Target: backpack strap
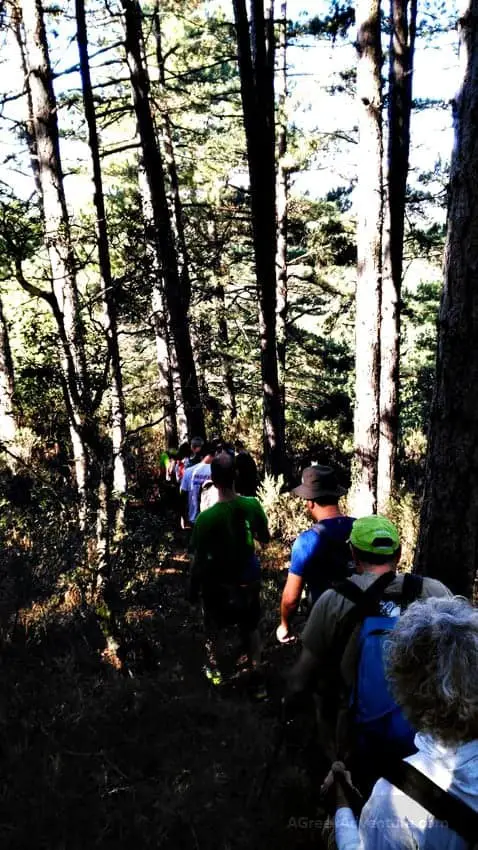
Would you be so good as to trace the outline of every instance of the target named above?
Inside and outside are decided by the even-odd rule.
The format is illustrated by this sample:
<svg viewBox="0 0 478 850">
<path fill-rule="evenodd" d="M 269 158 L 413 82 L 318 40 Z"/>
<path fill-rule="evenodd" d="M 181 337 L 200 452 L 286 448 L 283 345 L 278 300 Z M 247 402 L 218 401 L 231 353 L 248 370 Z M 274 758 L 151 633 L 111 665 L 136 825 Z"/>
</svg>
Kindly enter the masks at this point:
<svg viewBox="0 0 478 850">
<path fill-rule="evenodd" d="M 311 529 L 319 535 L 323 535 L 325 538 L 329 539 L 330 536 L 327 531 L 325 524 L 323 522 L 319 522 L 315 524 L 314 524 Z"/>
<path fill-rule="evenodd" d="M 395 572 L 388 571 L 375 580 L 367 589 L 363 590 L 349 578 L 336 586 L 334 590 L 353 603 L 354 607 L 346 614 L 341 624 L 340 635 L 337 645 L 336 657 L 340 665 L 348 644 L 356 627 L 367 617 L 376 613 L 377 607 L 383 596 L 385 590 L 395 578 Z"/>
<path fill-rule="evenodd" d="M 478 833 L 478 813 L 456 796 L 442 789 L 408 762 L 402 761 L 390 764 L 383 774 L 384 778 L 424 808 L 436 819 L 447 824 L 449 828 L 455 832 L 473 847 Z"/>
<path fill-rule="evenodd" d="M 407 573 L 404 577 L 401 595 L 401 614 L 405 611 L 408 606 L 421 597 L 423 586 L 423 577 L 417 574 Z"/>
<path fill-rule="evenodd" d="M 339 584 L 334 588 L 336 592 L 342 595 L 354 604 L 361 612 L 365 612 L 372 608 L 381 600 L 385 590 L 392 582 L 395 577 L 395 573 L 391 571 L 387 571 L 380 576 L 368 587 L 364 590 L 355 583 L 351 579 L 347 579 Z"/>
</svg>

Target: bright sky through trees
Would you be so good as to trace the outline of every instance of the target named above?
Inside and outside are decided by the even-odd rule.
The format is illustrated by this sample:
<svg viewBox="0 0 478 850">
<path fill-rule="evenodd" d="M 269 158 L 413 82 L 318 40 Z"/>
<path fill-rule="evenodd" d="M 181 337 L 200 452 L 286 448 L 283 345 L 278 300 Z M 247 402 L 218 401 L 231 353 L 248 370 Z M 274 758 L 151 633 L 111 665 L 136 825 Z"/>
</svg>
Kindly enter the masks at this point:
<svg viewBox="0 0 478 850">
<path fill-rule="evenodd" d="M 289 119 L 303 135 L 305 145 L 312 139 L 318 140 L 319 154 L 311 160 L 306 172 L 300 172 L 295 177 L 292 189 L 318 198 L 339 186 L 346 186 L 356 177 L 356 144 L 347 141 L 356 139 L 356 111 L 352 92 L 331 91 L 340 83 L 340 73 L 354 68 L 355 56 L 352 32 L 350 40 L 333 42 L 305 35 L 290 46 L 288 55 L 290 79 Z M 414 111 L 412 118 L 412 138 L 410 172 L 410 183 L 414 185 L 422 172 L 432 172 L 438 162 L 448 163 L 452 145 L 452 126 L 450 102 L 456 91 L 458 75 L 457 32 L 453 27 L 433 38 L 419 37 L 417 41 L 414 80 L 414 97 L 416 101 L 437 101 L 437 107 Z M 22 195 L 29 196 L 32 185 L 28 162 L 18 158 L 19 146 L 18 134 L 13 122 L 23 115 L 25 103 L 20 99 L 5 103 L 0 123 L 0 149 L 3 162 L 2 181 Z M 55 36 L 51 40 L 51 56 L 57 73 L 75 64 L 77 57 L 72 18 L 61 20 L 55 19 Z M 23 82 L 15 46 L 8 43 L 4 32 L 3 39 L 8 49 L 2 50 L 0 96 L 4 97 L 21 91 Z M 291 20 L 304 22 L 311 17 L 326 14 L 329 4 L 326 0 L 288 0 L 288 14 Z M 82 142 L 63 142 L 65 161 L 73 166 L 76 160 L 88 155 Z M 204 6 L 211 14 L 220 10 L 232 19 L 232 2 L 228 0 L 210 0 Z M 57 95 L 66 87 L 80 88 L 77 74 L 70 74 L 66 78 L 58 77 L 55 84 Z M 419 10 L 419 20 L 431 21 L 439 0 L 432 0 L 428 10 Z M 447 17 L 454 22 L 457 12 L 457 0 L 447 2 Z M 78 115 L 68 109 L 68 115 L 59 119 L 77 123 Z M 84 197 L 79 182 L 75 180 L 75 196 Z M 430 187 L 431 191 L 441 192 L 442 187 L 439 181 Z M 89 189 L 85 188 L 84 198 L 88 197 Z M 330 144 L 336 133 L 340 136 Z M 438 14 L 437 23 L 443 23 Z"/>
<path fill-rule="evenodd" d="M 356 58 L 352 32 L 349 40 L 332 42 L 305 36 L 289 48 L 290 97 L 289 118 L 306 134 L 322 135 L 325 141 L 337 132 L 346 137 L 352 136 L 357 123 L 354 97 L 350 94 L 325 91 L 326 87 L 337 85 L 340 72 L 354 68 Z M 412 142 L 410 172 L 410 183 L 416 183 L 419 173 L 432 171 L 437 162 L 446 163 L 450 157 L 453 138 L 450 102 L 456 91 L 458 80 L 458 40 L 454 23 L 458 14 L 457 0 L 447 0 L 447 21 L 453 21 L 452 27 L 430 39 L 424 36 L 417 38 L 414 78 L 414 101 L 437 101 L 437 107 L 414 111 L 412 118 Z M 347 185 L 356 173 L 355 145 L 340 143 L 325 158 L 322 153 L 306 172 L 296 177 L 295 184 L 296 190 L 320 197 L 340 185 Z M 288 0 L 288 14 L 291 20 L 303 22 L 312 17 L 326 15 L 331 4 L 325 0 Z M 433 0 L 427 4 L 419 3 L 419 20 L 427 24 L 447 25 L 440 13 L 440 0 Z M 232 16 L 232 3 L 227 0 L 212 0 L 210 6 Z M 443 188 L 437 184 L 429 189 L 439 191 Z"/>
</svg>

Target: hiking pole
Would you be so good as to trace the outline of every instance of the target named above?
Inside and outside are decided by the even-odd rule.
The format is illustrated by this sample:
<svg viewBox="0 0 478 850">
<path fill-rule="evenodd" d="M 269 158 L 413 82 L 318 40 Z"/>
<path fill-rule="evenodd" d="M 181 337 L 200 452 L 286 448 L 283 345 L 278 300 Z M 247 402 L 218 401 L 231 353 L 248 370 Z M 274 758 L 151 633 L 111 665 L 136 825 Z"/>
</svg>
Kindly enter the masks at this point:
<svg viewBox="0 0 478 850">
<path fill-rule="evenodd" d="M 274 744 L 270 758 L 266 764 L 263 778 L 256 799 L 256 803 L 260 801 L 270 780 L 272 770 L 277 763 L 281 752 L 287 738 L 287 733 L 297 715 L 302 711 L 307 704 L 304 700 L 308 699 L 309 695 L 304 696 L 303 693 L 295 693 L 281 699 L 281 710 L 279 722 L 276 728 Z"/>
<path fill-rule="evenodd" d="M 262 799 L 263 796 L 271 777 L 273 767 L 275 767 L 286 738 L 286 731 L 288 723 L 282 721 L 276 729 L 274 748 L 270 757 L 266 764 L 261 784 L 257 795 L 252 794 L 248 802 L 248 806 L 253 804 L 258 805 Z"/>
<path fill-rule="evenodd" d="M 263 777 L 257 794 L 254 799 L 253 788 L 247 805 L 254 803 L 257 805 L 261 800 L 263 796 L 271 777 L 272 771 L 278 761 L 282 749 L 285 743 L 287 734 L 287 730 L 291 722 L 287 715 L 285 699 L 283 698 L 281 704 L 281 715 L 275 730 L 273 750 L 270 757 L 266 763 Z"/>
<path fill-rule="evenodd" d="M 330 770 L 321 788 L 321 796 L 325 799 L 329 794 L 333 793 L 335 783 L 339 786 L 342 794 L 347 800 L 355 816 L 358 817 L 363 806 L 364 800 L 362 795 L 356 786 L 352 782 L 351 776 L 344 763 L 340 761 L 336 761 L 331 764 Z"/>
</svg>

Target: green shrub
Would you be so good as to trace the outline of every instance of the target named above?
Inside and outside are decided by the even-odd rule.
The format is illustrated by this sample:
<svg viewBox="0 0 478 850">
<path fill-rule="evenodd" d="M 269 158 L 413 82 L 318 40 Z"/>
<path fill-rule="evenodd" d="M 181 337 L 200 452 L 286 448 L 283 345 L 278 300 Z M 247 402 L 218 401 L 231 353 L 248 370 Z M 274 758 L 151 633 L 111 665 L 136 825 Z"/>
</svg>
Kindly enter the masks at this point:
<svg viewBox="0 0 478 850">
<path fill-rule="evenodd" d="M 409 571 L 412 569 L 418 533 L 419 523 L 419 509 L 416 497 L 413 493 L 404 491 L 399 493 L 390 501 L 387 515 L 396 525 L 399 530 L 402 548 L 402 553 L 400 565 L 402 569 Z"/>
<path fill-rule="evenodd" d="M 269 522 L 270 533 L 273 538 L 280 537 L 283 542 L 289 544 L 304 530 L 310 526 L 310 520 L 307 516 L 304 506 L 304 502 L 288 493 L 283 493 L 284 480 L 282 474 L 277 479 L 270 475 L 266 475 L 258 490 L 258 497 L 263 507 Z"/>
</svg>

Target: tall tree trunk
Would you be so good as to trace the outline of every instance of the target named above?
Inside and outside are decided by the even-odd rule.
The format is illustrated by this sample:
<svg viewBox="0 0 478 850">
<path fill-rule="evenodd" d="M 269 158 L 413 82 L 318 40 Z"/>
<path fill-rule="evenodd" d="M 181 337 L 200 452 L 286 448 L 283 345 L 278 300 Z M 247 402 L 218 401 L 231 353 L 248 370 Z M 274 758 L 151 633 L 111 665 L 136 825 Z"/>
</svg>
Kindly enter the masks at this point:
<svg viewBox="0 0 478 850">
<path fill-rule="evenodd" d="M 159 96 L 159 111 L 160 115 L 159 134 L 167 175 L 166 192 L 170 214 L 171 228 L 175 244 L 184 311 L 189 312 L 191 285 L 189 267 L 189 260 L 184 229 L 184 219 L 174 147 L 172 127 L 167 104 L 166 93 L 165 63 L 162 46 L 160 3 L 156 0 L 153 9 L 153 24 L 156 47 L 156 57 L 158 68 Z M 178 369 L 178 360 L 166 323 L 165 328 L 165 340 L 168 353 L 169 370 L 168 375 L 168 391 L 172 396 L 175 406 L 176 445 L 187 440 L 188 424 L 182 395 L 180 375 Z M 199 375 L 198 384 L 200 395 L 204 396 L 204 389 Z M 197 356 L 195 360 L 197 369 Z"/>
<path fill-rule="evenodd" d="M 274 475 L 280 474 L 285 464 L 284 439 L 284 413 L 279 383 L 276 334 L 276 306 L 277 302 L 276 259 L 277 250 L 276 215 L 274 66 L 274 27 L 272 2 L 269 8 L 269 15 L 266 20 L 263 0 L 252 0 L 250 30 L 245 0 L 234 0 L 239 66 L 251 192 L 251 208 L 259 309 L 259 325 L 263 397 L 264 457 L 266 470 Z"/>
<path fill-rule="evenodd" d="M 90 468 L 90 460 L 86 444 L 82 437 L 80 432 L 70 420 L 69 429 L 73 452 L 73 463 L 75 474 L 75 478 L 78 495 L 78 510 L 79 526 L 82 533 L 86 535 L 87 531 L 90 504 L 88 484 Z M 85 546 L 87 542 L 85 538 Z"/>
<path fill-rule="evenodd" d="M 30 157 L 30 163 L 36 190 L 39 197 L 41 198 L 41 187 L 38 154 L 33 123 L 33 109 L 30 86 L 26 86 L 26 94 L 28 109 L 28 117 L 25 123 L 25 137 Z M 15 37 L 20 50 L 20 54 L 22 70 L 25 81 L 28 75 L 24 37 L 24 31 L 22 25 L 21 10 L 17 2 L 12 3 L 12 18 L 15 31 Z"/>
<path fill-rule="evenodd" d="M 170 338 L 161 274 L 160 252 L 156 233 L 153 226 L 153 210 L 150 190 L 144 169 L 140 163 L 138 169 L 138 179 L 143 208 L 143 216 L 145 224 L 145 233 L 155 232 L 154 246 L 152 245 L 150 237 L 146 235 L 146 247 L 155 275 L 156 279 L 152 287 L 152 318 L 155 341 L 158 373 L 158 394 L 164 417 L 164 434 L 166 446 L 172 448 L 178 445 L 178 441 L 184 442 L 187 438 L 187 422 L 181 432 L 186 435 L 180 441 L 179 426 L 179 419 L 185 420 L 180 381 L 178 375 L 174 381 L 172 362 L 176 360 L 173 354 L 174 347 Z"/>
<path fill-rule="evenodd" d="M 105 469 L 103 466 L 100 472 L 100 479 L 97 496 L 98 500 L 98 505 L 96 515 L 96 572 L 95 589 L 99 590 L 110 576 L 111 555 L 110 546 L 111 542 L 109 508 L 111 503 L 110 494 L 110 487 L 106 480 Z"/>
<path fill-rule="evenodd" d="M 357 189 L 357 251 L 358 257 L 356 295 L 356 363 L 354 437 L 355 450 L 353 473 L 351 507 L 356 516 L 375 512 L 377 499 L 377 474 L 379 431 L 380 333 L 381 288 L 382 180 L 382 112 L 380 0 L 357 0 L 356 11 L 358 61 L 357 66 L 357 89 L 359 120 L 359 165 Z"/>
<path fill-rule="evenodd" d="M 191 328 L 191 334 L 193 349 L 195 353 L 195 358 L 199 387 L 205 410 L 208 410 L 209 398 L 209 392 L 207 368 L 209 360 L 209 353 L 212 347 L 212 339 L 211 326 L 209 320 L 205 321 L 204 316 L 199 316 Z"/>
<path fill-rule="evenodd" d="M 277 345 L 279 381 L 283 407 L 285 412 L 286 396 L 286 365 L 288 294 L 287 255 L 288 213 L 289 175 L 286 161 L 287 145 L 287 1 L 283 0 L 281 7 L 280 33 L 277 52 L 277 73 L 276 77 L 277 109 L 277 184 L 276 192 L 277 222 Z"/>
<path fill-rule="evenodd" d="M 237 417 L 237 410 L 236 395 L 232 365 L 227 317 L 224 280 L 224 271 L 221 261 L 221 256 L 223 245 L 218 238 L 217 223 L 213 215 L 208 224 L 209 248 L 211 258 L 210 267 L 214 275 L 217 332 L 224 387 L 224 406 L 232 423 Z"/>
<path fill-rule="evenodd" d="M 477 282 L 478 250 L 478 148 L 476 141 L 478 134 L 478 0 L 469 0 L 458 25 L 462 54 L 463 84 L 454 102 L 455 138 L 451 164 L 448 227 L 444 263 L 444 287 L 439 316 L 436 376 L 431 412 L 425 483 L 415 568 L 418 572 L 443 580 L 455 594 L 471 596 L 476 580 L 478 561 L 478 345 L 478 289 Z"/>
<path fill-rule="evenodd" d="M 396 467 L 399 421 L 400 329 L 400 303 L 403 267 L 404 223 L 407 180 L 409 167 L 410 125 L 412 102 L 412 85 L 417 9 L 417 0 L 390 0 L 390 22 L 391 26 L 388 113 L 388 136 L 387 181 L 385 196 L 381 319 L 380 424 L 377 494 L 379 510 L 385 511 L 396 485 Z"/>
<path fill-rule="evenodd" d="M 179 445 L 192 438 L 188 434 L 188 424 L 182 394 L 181 383 L 175 348 L 170 339 L 166 325 L 166 337 L 168 350 L 170 369 L 170 377 L 172 384 L 172 389 L 175 405 L 176 420 L 178 436 L 178 441 Z"/>
<path fill-rule="evenodd" d="M 85 116 L 87 121 L 89 142 L 93 168 L 94 198 L 97 221 L 98 254 L 104 314 L 104 325 L 111 366 L 111 376 L 112 380 L 111 393 L 113 460 L 113 491 L 119 497 L 125 496 L 127 489 L 127 479 L 124 453 L 125 449 L 126 423 L 121 363 L 117 330 L 117 315 L 115 291 L 112 276 L 106 215 L 100 159 L 99 142 L 89 62 L 87 32 L 84 0 L 75 0 L 78 44 Z M 122 516 L 124 507 L 120 497 L 115 525 L 119 533 L 123 525 Z"/>
<path fill-rule="evenodd" d="M 172 128 L 166 98 L 165 64 L 163 55 L 159 0 L 156 0 L 153 10 L 153 22 L 156 45 L 156 56 L 158 68 L 160 114 L 161 118 L 159 130 L 168 181 L 167 192 L 169 202 L 171 221 L 171 226 L 175 240 L 181 286 L 181 292 L 186 310 L 189 309 L 191 290 L 188 255 L 184 229 L 184 220 L 174 148 Z"/>
<path fill-rule="evenodd" d="M 170 448 L 177 447 L 179 439 L 176 416 L 176 405 L 167 332 L 167 324 L 164 312 L 163 298 L 159 286 L 155 285 L 153 289 L 152 299 L 153 313 L 153 323 L 156 347 L 156 353 L 158 372 L 158 393 L 161 405 L 164 412 L 164 431 L 166 447 Z"/>
<path fill-rule="evenodd" d="M 225 297 L 224 285 L 222 281 L 218 279 L 215 290 L 217 306 L 216 311 L 218 327 L 217 331 L 222 363 L 222 367 L 224 386 L 224 404 L 229 414 L 230 421 L 233 422 L 237 417 L 237 409 L 236 396 L 232 366 L 232 358 L 230 352 L 230 344 L 227 320 L 227 313 Z"/>
<path fill-rule="evenodd" d="M 157 139 L 149 98 L 149 80 L 141 49 L 142 39 L 142 24 L 141 9 L 137 0 L 122 0 L 125 25 L 125 46 L 132 87 L 134 104 L 143 154 L 143 163 L 151 195 L 154 222 L 160 249 L 162 278 L 164 282 L 165 299 L 171 324 L 171 331 L 177 358 L 182 393 L 190 435 L 204 435 L 204 420 L 191 341 L 187 301 L 181 287 L 181 278 L 166 191 L 163 162 Z"/>
<path fill-rule="evenodd" d="M 32 111 L 32 123 L 38 160 L 46 244 L 52 275 L 52 295 L 49 300 L 57 322 L 61 345 L 64 377 L 65 397 L 71 425 L 77 482 L 80 496 L 80 520 L 84 529 L 88 507 L 87 479 L 88 475 L 88 453 L 84 438 L 85 408 L 89 407 L 90 391 L 83 338 L 83 328 L 80 311 L 68 215 L 66 205 L 60 156 L 57 113 L 41 0 L 22 0 L 21 7 L 25 36 L 24 46 L 28 73 L 27 84 L 30 90 Z"/>
<path fill-rule="evenodd" d="M 11 451 L 15 449 L 17 434 L 17 424 L 14 409 L 14 373 L 9 338 L 8 328 L 4 313 L 3 304 L 0 297 L 0 443 Z M 11 458 L 6 460 L 11 465 Z"/>
</svg>

